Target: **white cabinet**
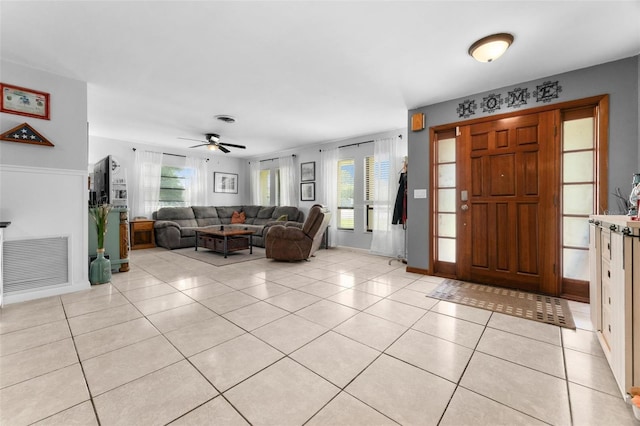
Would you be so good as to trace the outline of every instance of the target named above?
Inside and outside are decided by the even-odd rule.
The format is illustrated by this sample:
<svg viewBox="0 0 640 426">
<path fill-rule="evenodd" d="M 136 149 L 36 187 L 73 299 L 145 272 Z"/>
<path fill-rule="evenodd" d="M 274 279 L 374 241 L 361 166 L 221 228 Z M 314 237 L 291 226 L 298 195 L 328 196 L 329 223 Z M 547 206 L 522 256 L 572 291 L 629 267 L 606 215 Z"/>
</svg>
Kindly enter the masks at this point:
<svg viewBox="0 0 640 426">
<path fill-rule="evenodd" d="M 640 222 L 630 220 L 629 216 L 605 216 L 593 215 L 590 220 L 592 225 L 590 229 L 590 293 L 591 319 L 595 330 L 621 392 L 623 396 L 631 386 L 640 385 Z"/>
</svg>

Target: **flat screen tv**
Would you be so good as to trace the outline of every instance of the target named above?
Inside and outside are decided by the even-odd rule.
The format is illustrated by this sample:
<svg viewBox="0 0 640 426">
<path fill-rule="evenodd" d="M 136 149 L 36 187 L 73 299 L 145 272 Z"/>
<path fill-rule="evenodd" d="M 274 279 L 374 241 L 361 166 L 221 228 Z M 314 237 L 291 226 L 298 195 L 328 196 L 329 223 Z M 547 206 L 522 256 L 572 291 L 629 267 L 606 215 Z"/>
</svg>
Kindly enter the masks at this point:
<svg viewBox="0 0 640 426">
<path fill-rule="evenodd" d="M 95 163 L 94 168 L 94 180 L 95 202 L 98 205 L 111 203 L 111 185 L 112 159 L 110 155 Z"/>
</svg>

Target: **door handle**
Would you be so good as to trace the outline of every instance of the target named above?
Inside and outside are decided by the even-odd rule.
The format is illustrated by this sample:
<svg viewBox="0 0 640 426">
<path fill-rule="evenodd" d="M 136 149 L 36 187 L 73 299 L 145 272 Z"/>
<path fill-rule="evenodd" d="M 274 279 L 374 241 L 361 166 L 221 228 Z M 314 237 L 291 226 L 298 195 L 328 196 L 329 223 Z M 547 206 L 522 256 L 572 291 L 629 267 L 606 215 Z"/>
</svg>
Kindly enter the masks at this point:
<svg viewBox="0 0 640 426">
<path fill-rule="evenodd" d="M 462 204 L 464 205 L 461 205 L 461 210 L 463 211 L 467 211 L 469 208 L 470 207 L 466 204 Z"/>
</svg>

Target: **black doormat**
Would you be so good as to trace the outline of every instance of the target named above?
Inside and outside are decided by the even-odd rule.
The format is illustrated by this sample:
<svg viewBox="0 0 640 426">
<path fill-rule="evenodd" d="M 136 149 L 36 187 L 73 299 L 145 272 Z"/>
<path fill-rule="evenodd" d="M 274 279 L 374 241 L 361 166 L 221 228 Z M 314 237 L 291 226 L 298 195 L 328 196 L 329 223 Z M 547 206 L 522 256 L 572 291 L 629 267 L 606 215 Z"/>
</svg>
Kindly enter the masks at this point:
<svg viewBox="0 0 640 426">
<path fill-rule="evenodd" d="M 566 300 L 560 298 L 481 284 L 469 283 L 447 279 L 428 295 L 429 297 L 497 312 L 504 314 L 572 329 L 576 328 L 569 306 Z"/>
</svg>

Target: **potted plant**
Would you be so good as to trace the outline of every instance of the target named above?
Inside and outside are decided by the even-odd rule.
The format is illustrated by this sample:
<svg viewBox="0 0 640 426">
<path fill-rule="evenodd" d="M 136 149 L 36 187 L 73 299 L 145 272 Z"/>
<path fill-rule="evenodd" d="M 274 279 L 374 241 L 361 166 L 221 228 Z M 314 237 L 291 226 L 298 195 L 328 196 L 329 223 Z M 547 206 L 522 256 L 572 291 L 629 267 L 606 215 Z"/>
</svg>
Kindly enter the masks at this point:
<svg viewBox="0 0 640 426">
<path fill-rule="evenodd" d="M 97 258 L 90 263 L 89 277 L 91 284 L 100 284 L 110 282 L 111 278 L 111 265 L 110 260 L 104 257 L 105 248 L 104 247 L 104 239 L 107 232 L 108 216 L 113 206 L 106 204 L 92 207 L 89 208 L 89 215 L 95 224 L 97 233 Z"/>
</svg>

